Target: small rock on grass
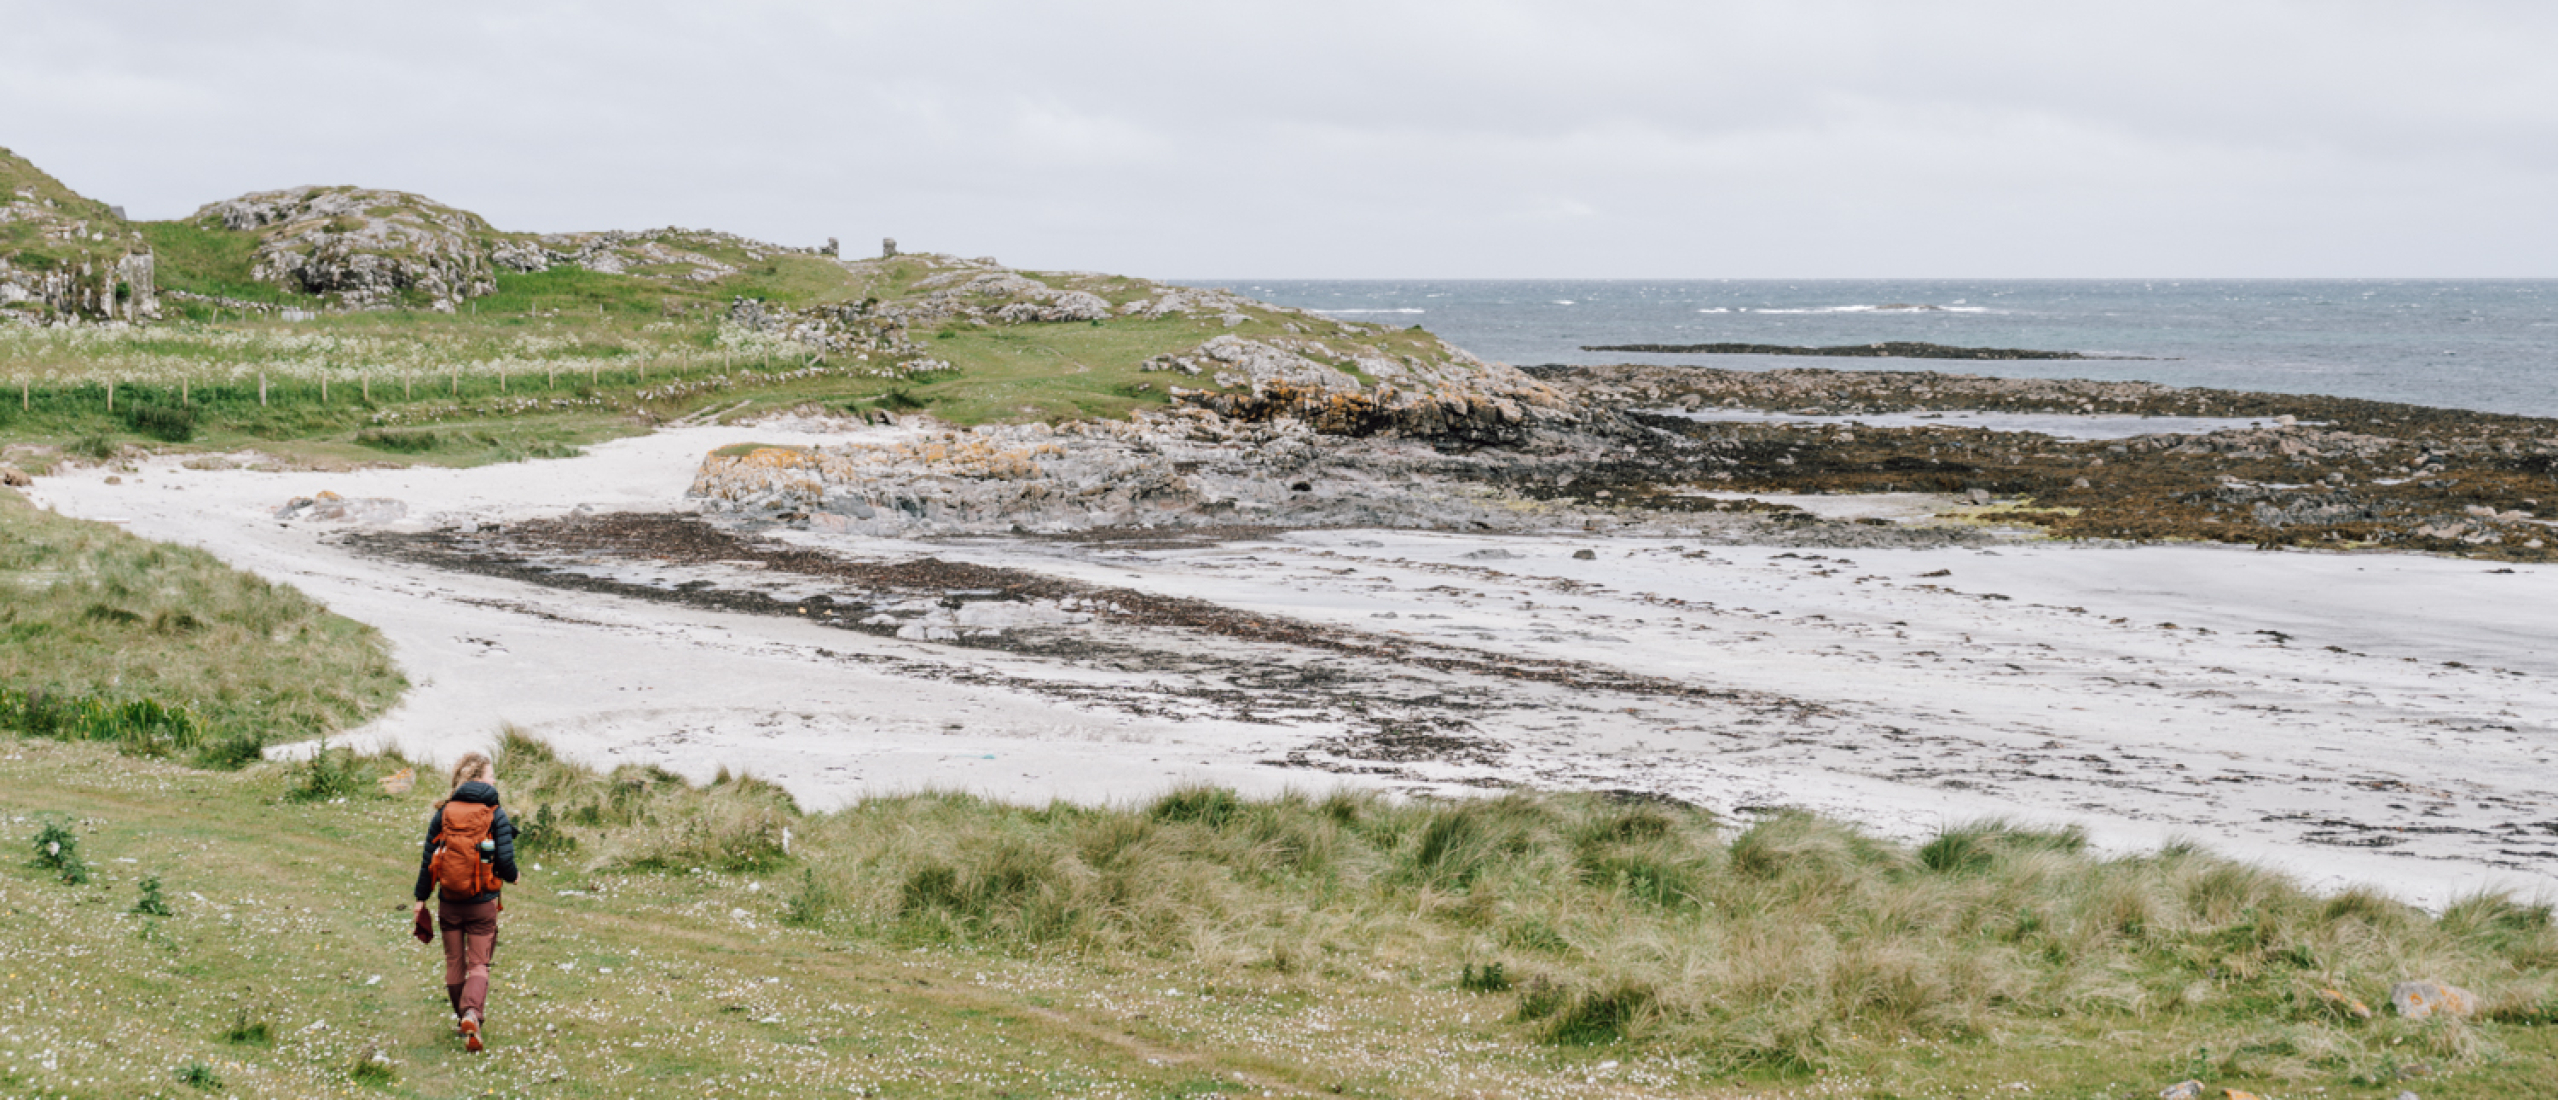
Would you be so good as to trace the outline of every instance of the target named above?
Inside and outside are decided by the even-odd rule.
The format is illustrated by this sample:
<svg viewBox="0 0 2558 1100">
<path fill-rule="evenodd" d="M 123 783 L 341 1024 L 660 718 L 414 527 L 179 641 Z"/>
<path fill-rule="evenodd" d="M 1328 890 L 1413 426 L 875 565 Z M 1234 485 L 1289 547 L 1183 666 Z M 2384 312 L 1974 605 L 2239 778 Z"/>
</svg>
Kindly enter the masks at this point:
<svg viewBox="0 0 2558 1100">
<path fill-rule="evenodd" d="M 2459 987 L 2432 980 L 2403 981 L 2393 986 L 2390 995 L 2391 1004 L 2400 1016 L 2407 1019 L 2426 1019 L 2439 1012 L 2458 1018 L 2466 1018 L 2475 1014 L 2478 1002 L 2475 994 Z"/>
<path fill-rule="evenodd" d="M 2202 1100 L 2205 1089 L 2203 1082 L 2190 1079 L 2170 1086 L 2159 1093 L 2161 1100 Z"/>
<path fill-rule="evenodd" d="M 2319 999 L 2340 1011 L 2357 1019 L 2371 1019 L 2374 1014 L 2366 1004 L 2334 988 L 2324 988 L 2318 991 Z"/>
</svg>

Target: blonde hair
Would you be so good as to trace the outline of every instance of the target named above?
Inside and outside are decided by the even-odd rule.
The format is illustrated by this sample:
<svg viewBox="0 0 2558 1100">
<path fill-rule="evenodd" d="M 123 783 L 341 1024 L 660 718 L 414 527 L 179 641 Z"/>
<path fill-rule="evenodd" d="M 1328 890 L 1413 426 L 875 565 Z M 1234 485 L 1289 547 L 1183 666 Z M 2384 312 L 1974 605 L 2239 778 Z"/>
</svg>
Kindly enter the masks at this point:
<svg viewBox="0 0 2558 1100">
<path fill-rule="evenodd" d="M 459 787 L 470 781 L 489 778 L 494 763 L 486 754 L 474 751 L 464 754 L 456 764 L 451 774 L 451 789 L 457 791 Z"/>
</svg>

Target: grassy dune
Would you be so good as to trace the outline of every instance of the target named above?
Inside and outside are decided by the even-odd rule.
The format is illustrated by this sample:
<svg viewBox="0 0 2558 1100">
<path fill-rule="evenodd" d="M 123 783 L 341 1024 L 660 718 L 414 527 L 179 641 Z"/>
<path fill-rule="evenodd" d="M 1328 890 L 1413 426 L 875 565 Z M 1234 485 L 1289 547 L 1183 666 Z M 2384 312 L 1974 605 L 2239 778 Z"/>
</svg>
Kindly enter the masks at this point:
<svg viewBox="0 0 2558 1100">
<path fill-rule="evenodd" d="M 1204 788 L 1125 808 L 1007 806 L 949 794 L 877 799 L 817 816 L 752 778 L 695 787 L 653 769 L 584 770 L 517 736 L 506 743 L 500 781 L 528 827 L 499 973 L 494 1057 L 464 1057 L 446 1037 L 438 959 L 403 936 L 410 845 L 431 793 L 384 797 L 370 781 L 399 762 L 350 758 L 212 774 L 78 744 L 26 740 L 0 759 L 0 787 L 20 851 L 45 822 L 73 823 L 94 876 L 84 886 L 15 860 L 0 873 L 0 902 L 22 917 L 0 945 L 18 1041 L 0 1087 L 91 1095 L 175 1094 L 191 1065 L 242 1095 L 1189 1096 L 1228 1094 L 1974 1096 L 2024 1083 L 2037 1095 L 2141 1097 L 2188 1075 L 2269 1095 L 2391 1096 L 2412 1081 L 2430 1096 L 2537 1097 L 2558 1069 L 2558 936 L 2547 909 L 2479 897 L 2434 917 L 2361 892 L 2322 897 L 2261 871 L 2181 848 L 2127 859 L 2092 856 L 2071 835 L 1974 826 L 1913 849 L 1806 816 L 1727 826 L 1692 811 L 1579 796 L 1517 794 L 1454 806 L 1359 797 L 1248 799 Z M 2478 1020 L 2400 1021 L 2382 1004 L 2389 982 L 2415 974 L 2467 985 L 2486 1003 Z M 156 874 L 171 915 L 128 913 Z M 2323 991 L 2382 1007 L 2365 1020 Z"/>
<path fill-rule="evenodd" d="M 34 507 L 14 492 L 0 488 L 0 727 L 116 741 L 130 752 L 192 755 L 205 762 L 242 762 L 268 739 L 319 736 L 360 723 L 387 706 L 406 686 L 374 629 L 332 614 L 299 592 L 229 568 L 204 552 L 136 539 L 107 524 L 66 519 Z"/>
</svg>

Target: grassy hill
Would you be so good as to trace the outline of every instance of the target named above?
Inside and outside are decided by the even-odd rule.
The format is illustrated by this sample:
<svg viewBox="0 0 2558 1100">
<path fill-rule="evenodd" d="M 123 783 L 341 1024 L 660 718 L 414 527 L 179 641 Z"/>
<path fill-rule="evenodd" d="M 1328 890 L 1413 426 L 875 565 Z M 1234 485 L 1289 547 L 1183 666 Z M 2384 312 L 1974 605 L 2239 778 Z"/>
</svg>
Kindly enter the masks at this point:
<svg viewBox="0 0 2558 1100">
<path fill-rule="evenodd" d="M 6 149 L 0 149 L 0 325 L 15 319 L 38 319 L 62 314 L 139 319 L 156 314 L 156 295 L 149 246 L 134 227 L 107 205 L 74 192 L 30 162 Z"/>
<path fill-rule="evenodd" d="M 0 157 L 0 167 L 58 229 L 39 232 L 27 218 L 1 223 L 23 265 L 67 263 L 82 248 L 58 224 L 92 225 L 155 270 L 167 297 L 151 325 L 0 326 L 1 440 L 39 446 L 17 462 L 40 467 L 67 453 L 105 459 L 125 447 L 229 449 L 250 445 L 290 461 L 472 462 L 549 453 L 691 415 L 749 416 L 782 407 L 845 413 L 926 410 L 954 424 L 1117 417 L 1166 402 L 1171 384 L 1218 390 L 1218 379 L 1147 371 L 1148 361 L 1188 355 L 1216 336 L 1286 343 L 1371 385 L 1359 362 L 1400 362 L 1425 372 L 1476 372 L 1481 366 L 1426 332 L 1340 321 L 1231 296 L 1128 277 L 1010 270 L 990 260 L 923 254 L 857 261 L 701 229 L 536 234 L 499 229 L 478 216 L 405 192 L 342 187 L 297 187 L 212 203 L 185 219 L 129 225 L 15 157 Z M 19 308 L 30 316 L 56 309 L 39 301 Z"/>
<path fill-rule="evenodd" d="M 1326 320 L 1234 299 L 1206 311 L 1121 314 L 1119 308 L 1185 292 L 1146 280 L 1061 273 L 1004 272 L 1109 302 L 1113 315 L 1100 321 L 997 323 L 918 310 L 946 287 L 919 286 L 934 277 L 985 273 L 974 263 L 929 254 L 855 263 L 781 253 L 719 281 L 666 283 L 564 265 L 536 273 L 496 272 L 493 292 L 444 313 L 428 309 L 327 310 L 299 322 L 249 307 L 255 294 L 232 295 L 237 304 L 171 299 L 178 321 L 130 328 L 0 326 L 0 438 L 107 454 L 121 445 L 223 449 L 255 444 L 275 452 L 335 460 L 476 460 L 478 449 L 379 450 L 361 442 L 382 430 L 437 429 L 454 439 L 513 433 L 565 444 L 639 431 L 662 420 L 718 409 L 735 418 L 783 408 L 919 411 L 959 424 L 1113 417 L 1166 404 L 1169 384 L 1215 388 L 1215 380 L 1144 371 L 1147 359 L 1186 352 L 1215 337 L 1298 338 L 1311 334 L 1356 353 L 1446 364 L 1460 354 L 1425 332 Z M 765 328 L 739 325 L 731 307 L 741 297 L 769 306 Z M 187 230 L 211 241 L 198 251 L 240 257 L 238 245 L 207 230 Z M 813 327 L 808 318 L 859 309 L 866 316 Z M 231 284 L 200 274 L 174 284 L 220 289 Z M 183 410 L 150 424 L 136 418 L 143 409 Z M 290 302 L 287 291 L 266 290 L 267 303 Z"/>
</svg>

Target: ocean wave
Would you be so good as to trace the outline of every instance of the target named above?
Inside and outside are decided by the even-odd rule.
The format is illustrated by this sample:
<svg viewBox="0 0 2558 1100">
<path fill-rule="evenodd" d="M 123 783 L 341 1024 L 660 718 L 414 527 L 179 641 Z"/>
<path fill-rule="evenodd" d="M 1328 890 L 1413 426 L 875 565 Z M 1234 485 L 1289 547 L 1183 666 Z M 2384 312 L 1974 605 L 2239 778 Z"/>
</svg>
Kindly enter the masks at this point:
<svg viewBox="0 0 2558 1100">
<path fill-rule="evenodd" d="M 1568 306 L 1578 304 L 1573 300 L 1553 300 L 1550 304 L 1563 305 Z"/>
<path fill-rule="evenodd" d="M 1714 314 L 1733 312 L 1731 309 L 1724 307 L 1707 307 L 1698 309 L 1696 312 Z"/>
<path fill-rule="evenodd" d="M 1984 313 L 1999 312 L 1986 307 L 1962 305 L 1945 305 L 1898 303 L 1876 305 L 1862 304 L 1822 307 L 1790 308 L 1765 308 L 1741 307 L 1740 311 L 1767 314 L 1887 313 Z"/>
<path fill-rule="evenodd" d="M 1326 314 L 1423 314 L 1425 310 L 1417 308 L 1381 308 L 1379 309 L 1316 309 L 1311 312 Z"/>
</svg>

